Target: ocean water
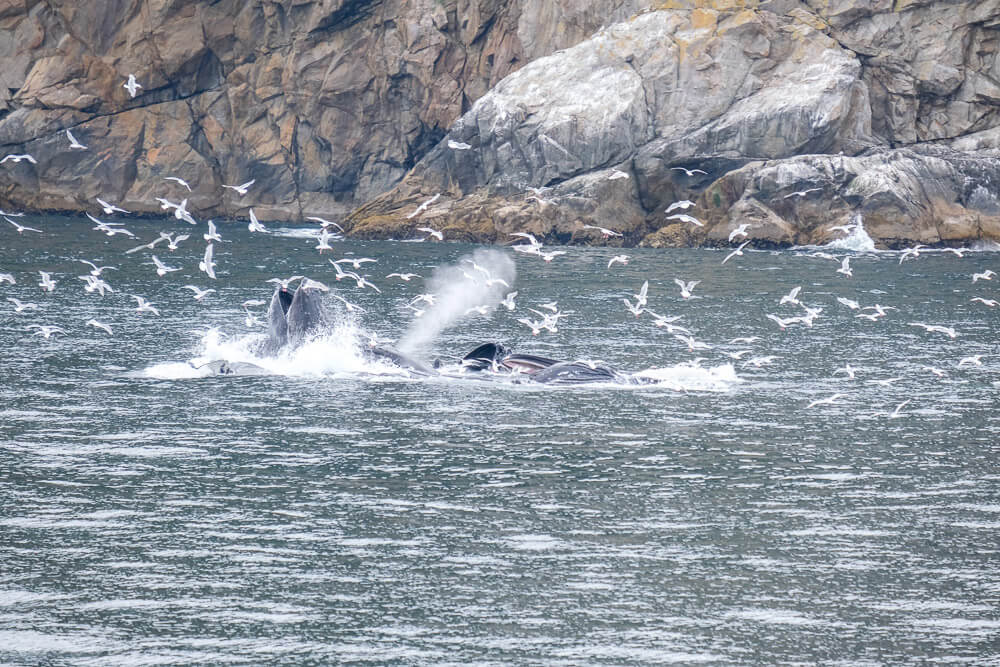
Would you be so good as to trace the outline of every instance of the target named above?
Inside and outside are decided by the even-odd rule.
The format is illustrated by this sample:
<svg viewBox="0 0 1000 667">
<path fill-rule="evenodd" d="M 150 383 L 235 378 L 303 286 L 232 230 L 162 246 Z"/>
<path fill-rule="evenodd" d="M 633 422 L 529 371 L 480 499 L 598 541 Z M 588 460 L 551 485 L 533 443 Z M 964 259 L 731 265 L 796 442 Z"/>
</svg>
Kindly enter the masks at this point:
<svg viewBox="0 0 1000 667">
<path fill-rule="evenodd" d="M 292 224 L 251 235 L 243 224 L 221 223 L 215 282 L 198 271 L 205 228 L 158 220 L 124 220 L 140 240 L 103 236 L 81 218 L 26 218 L 42 235 L 0 227 L 0 268 L 18 281 L 0 286 L 0 661 L 10 664 L 614 664 L 994 664 L 1000 661 L 1000 362 L 998 309 L 971 298 L 1000 299 L 1000 279 L 972 281 L 972 274 L 1000 267 L 1000 253 L 927 251 L 901 264 L 899 252 L 873 252 L 861 236 L 835 247 L 746 252 L 722 265 L 725 251 L 571 248 L 550 263 L 502 248 L 493 255 L 467 244 L 337 241 L 333 257 L 375 258 L 361 268 L 382 294 L 339 280 L 306 229 Z M 303 275 L 328 284 L 329 329 L 296 351 L 268 359 L 253 352 L 265 329 L 247 325 L 243 301 L 271 298 L 269 278 Z M 562 387 L 458 374 L 457 358 L 487 339 L 552 358 L 597 360 L 659 382 Z M 465 315 L 462 289 L 434 326 L 419 325 L 405 304 L 434 285 L 439 292 L 473 256 L 505 264 L 518 307 Z M 410 343 L 419 358 L 442 361 L 450 376 L 421 378 L 367 360 L 361 352 L 371 336 Z M 624 307 L 648 280 L 648 306 L 711 347 L 697 350 Z M 557 331 L 534 334 L 517 320 L 553 300 L 564 314 Z M 103 274 L 115 293 L 86 294 L 82 259 L 118 267 Z M 253 362 L 267 375 L 211 376 L 203 364 L 216 359 Z M 123 253 L 163 230 L 193 234 L 179 248 Z M 813 321 L 780 327 L 766 316 L 800 317 L 803 307 L 778 301 L 796 286 L 802 304 L 823 310 Z M 836 298 L 892 308 L 872 322 Z M 133 294 L 151 300 L 161 314 L 136 313 Z M 36 286 L 42 269 L 59 282 L 51 294 Z M 181 270 L 157 277 L 150 254 Z M 700 280 L 688 300 L 673 279 Z M 8 297 L 34 302 L 40 308 L 16 313 Z M 218 290 L 196 302 L 185 284 Z M 407 283 L 384 276 L 405 270 L 422 275 Z M 955 339 L 913 323 L 954 327 Z M 64 328 L 46 340 L 30 324 Z M 332 294 L 366 309 L 350 316 Z M 84 324 L 92 317 L 113 327 L 113 335 Z M 606 265 L 619 252 L 631 256 L 628 265 Z M 835 272 L 849 255 L 853 278 Z M 495 302 L 507 288 L 476 296 Z"/>
</svg>

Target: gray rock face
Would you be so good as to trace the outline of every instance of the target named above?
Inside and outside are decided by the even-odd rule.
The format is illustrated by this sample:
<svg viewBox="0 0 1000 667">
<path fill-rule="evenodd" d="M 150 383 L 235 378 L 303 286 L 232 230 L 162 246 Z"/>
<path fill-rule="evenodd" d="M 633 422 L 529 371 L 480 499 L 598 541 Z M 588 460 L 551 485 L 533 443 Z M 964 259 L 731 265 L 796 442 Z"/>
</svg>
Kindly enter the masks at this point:
<svg viewBox="0 0 1000 667">
<path fill-rule="evenodd" d="M 753 219 L 759 243 L 803 242 L 823 238 L 824 220 L 862 213 L 881 243 L 997 237 L 996 161 L 1000 154 L 1000 5 L 994 0 L 769 0 L 249 0 L 112 0 L 106 3 L 0 0 L 0 151 L 33 153 L 39 163 L 0 166 L 0 207 L 84 211 L 101 195 L 137 212 L 160 212 L 154 197 L 187 198 L 195 216 L 245 215 L 251 205 L 262 219 L 348 216 L 350 233 L 360 236 L 408 236 L 418 224 L 444 228 L 449 238 L 496 241 L 519 229 L 564 242 L 675 244 L 718 243 L 733 225 Z M 697 200 L 702 226 L 667 219 L 664 208 L 677 199 Z M 252 179 L 257 182 L 245 197 L 219 187 Z M 143 88 L 133 100 L 121 86 L 135 72 Z M 173 174 L 192 182 L 191 194 L 163 179 Z M 91 148 L 69 150 L 66 128 Z M 441 194 L 422 214 L 407 218 L 419 203 Z M 784 200 L 788 186 L 809 194 Z M 622 237 L 604 235 L 592 225 L 616 230 Z"/>
<path fill-rule="evenodd" d="M 613 17 L 626 18 L 646 4 L 634 0 L 541 2 L 534 0 L 231 0 L 208 3 L 185 0 L 110 0 L 106 2 L 0 0 L 0 151 L 33 153 L 39 165 L 0 170 L 0 203 L 6 208 L 77 210 L 91 208 L 95 195 L 111 199 L 134 211 L 158 211 L 154 197 L 184 195 L 162 177 L 179 175 L 193 184 L 189 207 L 196 215 L 244 215 L 251 205 L 260 218 L 298 218 L 304 214 L 335 216 L 392 187 L 444 135 L 447 128 L 480 96 L 526 61 L 582 40 Z M 241 183 L 253 178 L 258 182 L 245 198 L 219 188 L 222 183 Z M 131 72 L 143 87 L 133 100 L 121 86 Z M 90 151 L 68 151 L 67 127 Z M 557 23 L 551 16 L 569 7 Z"/>
<path fill-rule="evenodd" d="M 798 3 L 767 3 L 754 10 L 717 11 L 698 7 L 648 12 L 605 29 L 577 45 L 533 62 L 507 77 L 474 104 L 397 187 L 355 212 L 349 219 L 358 235 L 403 234 L 421 219 L 459 235 L 497 241 L 518 228 L 561 241 L 604 241 L 605 237 L 584 226 L 601 226 L 622 232 L 606 242 L 662 244 L 719 243 L 738 222 L 753 222 L 760 242 L 800 243 L 824 240 L 830 220 L 862 213 L 872 234 L 886 244 L 998 237 L 995 203 L 986 194 L 995 186 L 1000 104 L 989 90 L 999 65 L 1000 7 L 996 2 L 858 3 L 817 2 L 811 12 Z M 677 199 L 698 200 L 703 226 L 665 219 L 664 208 Z M 421 200 L 440 192 L 443 196 L 418 218 L 405 217 Z M 790 188 L 812 192 L 785 201 Z M 966 48 L 954 48 L 953 34 Z"/>
</svg>

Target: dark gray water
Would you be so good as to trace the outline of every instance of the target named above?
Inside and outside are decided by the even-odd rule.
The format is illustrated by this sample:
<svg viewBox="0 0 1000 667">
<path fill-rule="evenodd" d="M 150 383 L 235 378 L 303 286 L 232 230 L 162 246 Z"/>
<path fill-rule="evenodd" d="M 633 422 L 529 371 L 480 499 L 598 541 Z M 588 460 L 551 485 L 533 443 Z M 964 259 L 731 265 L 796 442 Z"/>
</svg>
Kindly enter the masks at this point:
<svg viewBox="0 0 1000 667">
<path fill-rule="evenodd" d="M 0 660 L 16 664 L 531 664 L 796 663 L 815 664 L 994 663 L 1000 662 L 1000 451 L 998 311 L 970 298 L 1000 298 L 1000 280 L 971 282 L 972 273 L 1000 267 L 1000 255 L 926 253 L 899 265 L 898 253 L 852 254 L 853 279 L 836 274 L 839 263 L 803 251 L 749 252 L 720 266 L 722 251 L 631 249 L 629 265 L 605 269 L 616 250 L 570 248 L 550 264 L 514 252 L 518 309 L 466 317 L 420 352 L 449 361 L 483 340 L 503 340 L 519 351 L 598 360 L 664 380 L 655 386 L 552 387 L 450 378 L 417 379 L 379 373 L 355 354 L 369 332 L 398 340 L 413 317 L 401 304 L 423 291 L 422 281 L 386 280 L 388 272 L 411 270 L 427 277 L 475 249 L 461 244 L 338 242 L 334 253 L 378 258 L 364 267 L 383 295 L 332 280 L 333 270 L 311 241 L 286 232 L 250 236 L 244 225 L 221 225 L 217 282 L 197 272 L 204 229 L 147 220 L 128 224 L 146 242 L 164 227 L 196 234 L 172 254 L 160 245 L 155 254 L 181 271 L 158 278 L 146 252 L 122 255 L 137 242 L 101 235 L 79 220 L 32 218 L 42 236 L 1 228 L 0 272 L 13 272 L 18 284 L 0 286 L 0 300 L 13 296 L 41 306 L 18 314 L 0 301 Z M 303 272 L 368 310 L 297 353 L 277 360 L 254 359 L 241 302 L 271 295 L 266 279 Z M 649 279 L 649 308 L 678 320 L 713 348 L 696 352 L 623 305 Z M 253 359 L 278 374 L 260 377 L 203 377 L 187 364 L 221 357 Z M 555 300 L 566 315 L 555 332 L 535 336 L 516 320 L 541 303 Z M 824 309 L 811 327 L 795 324 L 782 331 L 765 316 L 804 313 L 778 299 L 799 284 L 803 304 Z M 84 292 L 80 258 L 120 267 L 103 275 L 117 292 L 102 297 Z M 838 296 L 896 308 L 872 323 L 836 301 Z M 31 323 L 61 325 L 67 334 L 46 339 L 25 328 Z M 137 314 L 131 293 L 149 298 L 162 315 Z M 673 279 L 701 280 L 691 300 L 682 300 Z M 51 271 L 59 284 L 51 295 L 38 288 L 38 270 Z M 954 326 L 957 338 L 922 330 L 911 322 Z M 219 290 L 197 303 L 182 284 Z M 83 324 L 91 317 L 114 326 L 114 336 Z M 855 380 L 835 372 L 847 363 L 857 369 Z M 736 336 L 759 336 L 752 344 L 728 344 Z M 758 369 L 748 358 L 774 356 Z M 833 404 L 807 405 L 838 393 Z"/>
</svg>

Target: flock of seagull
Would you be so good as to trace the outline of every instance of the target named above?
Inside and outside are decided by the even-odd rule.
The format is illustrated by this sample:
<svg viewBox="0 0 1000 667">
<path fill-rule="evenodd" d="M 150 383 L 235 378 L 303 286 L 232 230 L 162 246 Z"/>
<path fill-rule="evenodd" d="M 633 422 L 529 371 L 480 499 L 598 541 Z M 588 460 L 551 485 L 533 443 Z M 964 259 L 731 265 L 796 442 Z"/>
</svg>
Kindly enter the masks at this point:
<svg viewBox="0 0 1000 667">
<path fill-rule="evenodd" d="M 678 323 L 683 318 L 657 313 L 649 307 L 649 281 L 645 281 L 631 298 L 622 298 L 627 312 L 637 318 L 648 315 L 653 325 L 673 335 L 691 352 L 713 349 L 713 345 L 696 339 L 693 330 Z M 171 254 L 192 237 L 190 233 L 160 231 L 158 237 L 124 250 L 123 256 L 146 251 L 158 278 L 182 270 L 155 254 L 161 244 Z M 823 316 L 824 308 L 805 304 L 800 298 L 801 285 L 780 298 L 775 306 L 801 309 L 793 315 L 765 314 L 782 331 L 794 326 L 812 327 L 815 320 Z M 527 308 L 535 317 L 516 318 L 535 335 L 558 332 L 559 320 L 566 316 L 555 301 Z M 360 289 L 382 290 L 362 271 L 377 259 L 348 257 L 330 261 L 337 281 L 347 278 Z M 520 254 L 537 257 L 547 263 L 568 252 L 548 248 L 528 231 L 511 233 L 510 249 Z M 89 273 L 78 276 L 86 292 L 101 295 L 116 292 L 104 274 L 119 269 L 82 258 L 77 261 L 90 267 Z M 206 243 L 198 267 L 206 279 L 217 280 L 214 244 L 223 241 L 217 225 L 209 219 L 202 237 Z M 336 223 L 315 215 L 305 219 L 320 225 L 308 231 L 318 242 L 315 248 L 320 253 L 334 250 L 329 241 L 340 239 L 344 230 Z M 464 278 L 491 289 L 499 285 L 510 290 L 510 284 L 468 258 L 463 269 Z M 859 317 L 876 323 L 895 308 L 878 304 L 864 306 L 843 296 L 836 301 Z M 161 209 L 176 221 L 198 227 L 199 223 L 187 208 L 188 200 L 173 201 L 165 196 L 155 198 Z M 727 240 L 738 245 L 722 259 L 722 265 L 745 255 L 751 223 L 735 225 Z M 94 225 L 93 230 L 111 237 L 137 238 L 122 222 L 103 220 L 87 211 L 86 216 Z M 745 367 L 765 367 L 777 358 L 773 355 L 753 355 L 750 348 L 722 352 Z M 667 219 L 702 227 L 702 223 L 688 211 L 696 205 L 686 200 L 672 203 L 665 211 Z M 489 314 L 496 306 L 515 311 L 517 291 L 507 291 L 499 303 L 485 303 L 468 308 L 464 314 Z M 0 215 L 19 236 L 47 233 L 17 221 L 26 214 L 0 210 Z M 817 249 L 811 256 L 840 263 L 835 273 L 849 280 L 853 275 L 850 255 L 839 258 Z M 418 318 L 435 304 L 436 294 L 422 293 L 404 304 Z M 961 334 L 951 325 L 910 322 L 910 326 L 954 340 Z M 33 322 L 25 328 L 47 339 L 67 332 L 60 326 Z M 330 291 L 324 283 L 295 276 L 267 281 L 287 289 L 295 280 L 302 280 L 301 286 Z M 693 293 L 701 281 L 675 278 L 681 300 L 700 298 Z M 130 214 L 127 210 L 101 197 L 94 202 L 104 217 Z M 215 288 L 187 283 L 181 286 L 199 303 L 216 292 Z M 243 302 L 247 327 L 261 326 L 261 320 L 249 309 L 268 303 L 260 298 Z M 39 304 L 7 296 L 15 315 L 40 311 Z M 54 291 L 58 282 L 51 271 L 39 271 L 38 285 L 44 294 Z M 160 314 L 159 309 L 142 295 L 133 294 L 136 313 Z M 237 184 L 220 186 L 237 197 L 245 197 L 256 183 L 253 179 Z M 165 186 L 192 192 L 190 184 L 180 176 L 163 176 Z M 0 164 L 38 163 L 30 154 L 12 154 L 0 159 Z M 416 219 L 439 199 L 440 192 L 421 203 L 405 218 Z M 444 240 L 443 233 L 425 225 L 414 229 L 428 235 L 414 241 Z M 926 246 L 916 245 L 899 254 L 900 263 L 920 257 Z M 982 366 L 983 353 L 957 358 L 956 366 Z M 806 409 L 834 403 L 847 395 L 841 392 L 808 403 Z M 252 233 L 268 232 L 250 207 L 248 230 Z M 112 325 L 91 318 L 83 324 L 114 336 Z M 89 150 L 67 128 L 67 150 Z M 992 280 L 997 274 L 990 269 L 971 275 L 971 284 Z M 581 225 L 581 229 L 597 230 L 605 239 L 622 235 L 617 231 L 592 225 Z M 969 300 L 990 309 L 1000 305 L 998 300 L 976 295 Z M 607 262 L 607 269 L 629 263 L 630 255 L 618 253 Z M 351 313 L 365 309 L 340 295 L 331 293 Z M 852 224 L 829 228 L 850 235 L 860 230 L 860 219 Z M 407 283 L 421 275 L 399 271 L 385 275 Z M 124 86 L 133 98 L 142 87 L 131 74 Z M 848 364 L 834 372 L 854 381 L 857 370 Z M 733 338 L 728 346 L 754 344 L 759 336 Z M 0 272 L 0 286 L 18 284 L 14 274 Z M 963 258 L 967 248 L 946 248 L 941 250 Z M 889 416 L 900 417 L 909 400 L 900 404 Z M 947 373 L 943 369 L 927 366 L 926 370 L 942 378 Z M 812 188 L 785 195 L 803 197 L 817 189 Z M 467 150 L 467 145 L 449 141 L 450 149 Z M 628 174 L 615 169 L 610 178 L 628 178 Z M 871 381 L 887 386 L 899 378 Z M 702 171 L 676 167 L 691 176 Z M 528 189 L 537 196 L 541 189 Z"/>
</svg>

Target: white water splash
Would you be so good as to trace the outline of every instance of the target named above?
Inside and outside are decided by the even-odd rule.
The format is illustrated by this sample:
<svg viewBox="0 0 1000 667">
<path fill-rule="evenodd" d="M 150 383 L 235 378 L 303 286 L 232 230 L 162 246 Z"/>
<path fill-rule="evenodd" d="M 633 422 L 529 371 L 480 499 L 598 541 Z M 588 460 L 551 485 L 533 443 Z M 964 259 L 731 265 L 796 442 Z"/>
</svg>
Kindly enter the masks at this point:
<svg viewBox="0 0 1000 667">
<path fill-rule="evenodd" d="M 698 364 L 684 363 L 669 367 L 651 368 L 635 373 L 635 377 L 652 380 L 666 387 L 679 391 L 727 392 L 736 384 L 743 381 L 738 376 L 732 364 L 725 364 L 714 367 L 702 367 Z"/>
<path fill-rule="evenodd" d="M 485 306 L 490 313 L 497 307 L 505 294 L 512 289 L 516 278 L 516 269 L 513 259 L 506 253 L 496 249 L 478 249 L 455 264 L 438 268 L 427 282 L 430 292 L 436 296 L 435 303 L 427 307 L 422 315 L 415 318 L 399 344 L 400 351 L 410 354 L 425 347 L 443 331 L 470 314 L 470 309 Z M 496 282 L 489 283 L 487 279 L 502 280 L 507 284 Z"/>
<path fill-rule="evenodd" d="M 876 248 L 873 240 L 864 229 L 862 216 L 858 213 L 853 220 L 854 228 L 852 232 L 844 238 L 835 240 L 821 247 L 828 249 L 848 250 L 858 252 L 875 252 Z"/>
<path fill-rule="evenodd" d="M 186 362 L 166 362 L 153 365 L 144 370 L 145 376 L 160 379 L 185 379 L 212 376 L 216 371 L 207 364 L 224 359 L 229 364 L 252 364 L 267 374 L 287 376 L 310 377 L 365 373 L 401 373 L 400 369 L 371 361 L 362 354 L 362 346 L 370 335 L 351 321 L 342 321 L 323 333 L 313 337 L 294 349 L 286 349 L 276 356 L 260 356 L 256 353 L 263 338 L 258 334 L 227 337 L 215 328 L 203 334 L 197 355 Z"/>
</svg>

